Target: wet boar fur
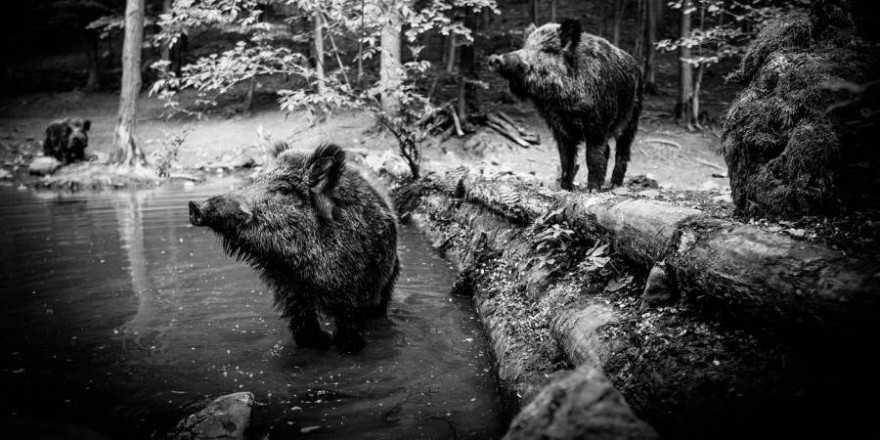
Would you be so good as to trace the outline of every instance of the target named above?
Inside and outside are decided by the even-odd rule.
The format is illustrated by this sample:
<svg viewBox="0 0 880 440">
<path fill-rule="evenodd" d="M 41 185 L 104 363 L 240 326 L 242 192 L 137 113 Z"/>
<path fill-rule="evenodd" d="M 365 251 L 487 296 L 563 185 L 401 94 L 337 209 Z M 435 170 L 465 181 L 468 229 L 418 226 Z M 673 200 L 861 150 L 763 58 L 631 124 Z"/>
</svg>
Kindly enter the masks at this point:
<svg viewBox="0 0 880 440">
<path fill-rule="evenodd" d="M 85 160 L 85 150 L 88 145 L 88 133 L 91 124 L 89 120 L 74 118 L 54 121 L 47 127 L 43 144 L 44 155 L 48 157 L 53 157 L 63 164 L 68 164 L 80 160 Z"/>
<path fill-rule="evenodd" d="M 622 184 L 630 156 L 630 148 L 635 135 L 642 104 L 643 86 L 639 67 L 635 59 L 603 38 L 582 32 L 577 20 L 566 20 L 561 23 L 549 23 L 531 31 L 521 49 L 496 58 L 501 63 L 497 68 L 500 74 L 508 80 L 511 91 L 519 97 L 531 99 L 549 126 L 556 140 L 561 162 L 560 185 L 565 189 L 571 189 L 573 180 L 578 169 L 576 165 L 577 146 L 581 141 L 586 143 L 586 162 L 588 170 L 588 189 L 600 189 L 605 178 L 610 150 L 608 143 L 609 138 L 616 137 L 616 158 L 611 180 L 613 187 Z"/>
<path fill-rule="evenodd" d="M 274 291 L 274 301 L 299 346 L 324 347 L 334 342 L 343 351 L 355 351 L 363 345 L 365 319 L 385 316 L 399 269 L 399 263 L 396 250 L 397 230 L 396 216 L 381 195 L 357 172 L 346 168 L 344 151 L 336 145 L 322 145 L 310 155 L 285 152 L 280 155 L 274 169 L 255 178 L 251 184 L 239 191 L 210 199 L 202 205 L 207 224 L 218 234 L 227 253 L 247 262 L 258 271 L 262 279 Z M 335 319 L 337 334 L 334 341 L 319 327 L 319 314 Z"/>
</svg>

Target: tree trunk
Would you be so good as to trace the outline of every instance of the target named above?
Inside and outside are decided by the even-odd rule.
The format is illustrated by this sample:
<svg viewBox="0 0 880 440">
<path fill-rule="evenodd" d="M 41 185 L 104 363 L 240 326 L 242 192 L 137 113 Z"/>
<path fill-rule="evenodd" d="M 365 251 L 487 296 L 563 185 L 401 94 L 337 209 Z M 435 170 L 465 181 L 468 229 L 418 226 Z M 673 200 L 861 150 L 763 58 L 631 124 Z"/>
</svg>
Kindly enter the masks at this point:
<svg viewBox="0 0 880 440">
<path fill-rule="evenodd" d="M 458 114 L 460 118 L 460 123 L 464 126 L 468 124 L 468 102 L 475 100 L 475 88 L 471 85 L 476 76 L 474 57 L 475 53 L 474 46 L 476 42 L 475 40 L 470 43 L 460 46 L 459 75 L 459 83 Z M 477 24 L 473 10 L 467 9 L 464 12 L 464 25 L 471 30 L 472 35 L 476 40 Z"/>
<path fill-rule="evenodd" d="M 171 50 L 172 66 L 173 70 L 179 78 L 182 74 L 182 67 L 184 66 L 188 49 L 188 35 L 185 33 L 180 35 L 176 43 L 169 49 Z"/>
<path fill-rule="evenodd" d="M 134 138 L 137 123 L 136 116 L 137 99 L 141 88 L 141 63 L 144 20 L 144 0 L 127 0 L 125 15 L 125 32 L 122 62 L 123 73 L 122 74 L 120 103 L 113 145 L 114 153 L 113 162 L 122 165 L 131 166 L 147 164 L 143 151 L 137 145 Z"/>
<path fill-rule="evenodd" d="M 537 26 L 538 26 L 538 0 L 530 0 L 528 5 L 529 9 L 528 11 L 529 21 Z"/>
<path fill-rule="evenodd" d="M 170 63 L 171 59 L 171 44 L 166 43 L 161 46 L 160 54 L 161 60 Z M 161 14 L 168 14 L 172 7 L 173 0 L 163 0 L 162 9 Z"/>
<path fill-rule="evenodd" d="M 86 49 L 88 72 L 87 82 L 85 86 L 85 91 L 90 92 L 97 91 L 100 87 L 100 79 L 99 75 L 100 71 L 99 58 L 99 48 L 100 40 L 99 35 L 95 32 L 87 29 L 87 38 Z"/>
<path fill-rule="evenodd" d="M 557 22 L 557 4 L 556 0 L 550 0 L 550 22 Z"/>
<path fill-rule="evenodd" d="M 363 68 L 363 64 L 365 29 L 365 0 L 361 0 L 361 27 L 358 42 L 357 69 L 357 83 L 359 87 L 363 85 L 364 72 Z"/>
<path fill-rule="evenodd" d="M 323 20 L 320 9 L 317 5 L 313 15 L 314 31 L 314 39 L 316 62 L 316 85 L 318 94 L 323 94 L 325 85 L 324 62 Z"/>
<path fill-rule="evenodd" d="M 645 17 L 645 55 L 643 72 L 645 93 L 652 94 L 657 94 L 657 89 L 655 77 L 656 65 L 656 49 L 655 45 L 657 21 L 657 11 L 660 6 L 657 0 L 646 0 Z"/>
<path fill-rule="evenodd" d="M 691 49 L 683 44 L 679 51 L 680 78 L 679 97 L 675 113 L 676 119 L 684 118 L 689 130 L 693 130 L 692 122 L 690 118 L 693 88 L 692 66 L 688 61 L 691 57 Z M 693 0 L 684 0 L 682 6 L 680 34 L 680 38 L 687 38 L 691 36 L 691 10 L 693 7 Z"/>
<path fill-rule="evenodd" d="M 447 39 L 448 45 L 448 50 L 446 56 L 446 73 L 451 75 L 454 71 L 456 58 L 456 37 L 454 34 L 450 34 Z"/>
<path fill-rule="evenodd" d="M 620 45 L 621 26 L 623 11 L 624 4 L 624 0 L 613 0 L 613 20 L 612 41 L 613 45 L 619 47 Z"/>
<path fill-rule="evenodd" d="M 636 27 L 637 31 L 632 53 L 633 57 L 638 60 L 643 58 L 645 39 L 644 40 L 645 34 L 644 30 L 646 23 L 645 4 L 647 0 L 636 0 L 637 13 L 636 16 Z"/>
<path fill-rule="evenodd" d="M 384 111 L 393 116 L 399 112 L 400 104 L 399 99 L 389 91 L 398 90 L 403 78 L 401 59 L 401 18 L 397 0 L 390 0 L 386 6 L 386 16 L 381 29 L 381 44 L 382 52 L 380 62 L 380 79 L 384 90 L 381 97 L 381 103 Z"/>
</svg>

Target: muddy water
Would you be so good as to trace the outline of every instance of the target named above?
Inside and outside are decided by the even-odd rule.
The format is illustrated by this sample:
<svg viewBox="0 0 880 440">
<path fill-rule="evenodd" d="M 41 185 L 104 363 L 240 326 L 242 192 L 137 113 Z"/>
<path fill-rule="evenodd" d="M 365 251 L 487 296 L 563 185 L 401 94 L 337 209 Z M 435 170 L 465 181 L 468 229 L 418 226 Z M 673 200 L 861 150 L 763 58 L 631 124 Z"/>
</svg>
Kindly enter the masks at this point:
<svg viewBox="0 0 880 440">
<path fill-rule="evenodd" d="M 406 439 L 415 438 L 495 438 L 503 434 L 504 424 L 489 363 L 485 338 L 467 299 L 449 296 L 455 273 L 448 263 L 436 255 L 416 231 L 403 226 L 399 242 L 402 270 L 387 319 L 370 322 L 367 347 L 357 355 L 297 348 L 272 307 L 271 294 L 250 268 L 222 254 L 217 239 L 206 229 L 189 226 L 186 201 L 225 191 L 235 181 L 225 180 L 203 186 L 108 194 L 76 194 L 32 193 L 0 185 L 0 319 L 2 407 L 0 418 L 43 432 L 57 422 L 93 429 L 114 438 L 157 438 L 208 398 L 245 389 L 257 396 L 250 438 Z"/>
</svg>

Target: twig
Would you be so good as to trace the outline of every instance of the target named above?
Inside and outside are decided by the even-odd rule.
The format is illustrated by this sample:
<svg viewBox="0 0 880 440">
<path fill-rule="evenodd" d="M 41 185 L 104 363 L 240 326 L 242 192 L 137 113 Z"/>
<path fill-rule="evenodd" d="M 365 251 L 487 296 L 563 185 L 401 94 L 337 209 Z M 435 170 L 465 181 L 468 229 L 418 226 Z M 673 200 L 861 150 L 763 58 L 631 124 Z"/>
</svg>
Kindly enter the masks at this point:
<svg viewBox="0 0 880 440">
<path fill-rule="evenodd" d="M 332 33 L 328 27 L 328 36 L 330 40 L 333 51 L 339 65 L 342 74 L 346 84 L 351 85 L 351 83 L 347 75 L 345 66 L 340 58 L 339 51 Z M 324 17 L 325 22 L 329 22 L 329 16 L 323 11 L 321 13 Z"/>
<path fill-rule="evenodd" d="M 668 140 L 661 139 L 657 139 L 651 138 L 653 139 L 647 139 L 643 140 L 643 142 L 650 143 L 656 143 L 668 145 L 674 147 L 679 150 L 682 150 L 682 146 L 676 142 Z"/>
<path fill-rule="evenodd" d="M 459 137 L 464 136 L 464 132 L 463 132 L 461 127 L 459 118 L 457 114 L 454 109 L 450 107 L 449 111 L 453 119 L 454 124 L 456 132 L 456 133 Z"/>
<path fill-rule="evenodd" d="M 726 167 L 723 167 L 717 164 L 706 161 L 699 159 L 692 159 L 695 161 L 706 166 L 716 169 L 724 171 L 728 170 L 727 169 Z"/>
</svg>

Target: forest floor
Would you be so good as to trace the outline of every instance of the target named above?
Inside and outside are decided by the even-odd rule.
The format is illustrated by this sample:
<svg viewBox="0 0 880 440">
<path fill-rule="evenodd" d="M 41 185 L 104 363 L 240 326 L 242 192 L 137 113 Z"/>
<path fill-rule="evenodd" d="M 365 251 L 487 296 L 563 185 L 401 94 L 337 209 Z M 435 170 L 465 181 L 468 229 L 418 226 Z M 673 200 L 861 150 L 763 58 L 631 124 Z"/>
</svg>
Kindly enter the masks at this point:
<svg viewBox="0 0 880 440">
<path fill-rule="evenodd" d="M 146 97 L 140 102 L 137 138 L 144 151 L 154 162 L 171 150 L 174 136 L 182 137 L 172 172 L 229 171 L 247 163 L 251 157 L 260 165 L 266 139 L 288 141 L 295 149 L 310 150 L 321 142 L 334 142 L 347 149 L 377 155 L 396 155 L 396 142 L 388 133 L 375 133 L 375 120 L 370 114 L 353 112 L 335 114 L 324 123 L 310 127 L 305 115 L 285 115 L 272 106 L 265 106 L 248 114 L 229 117 L 220 112 L 204 115 L 203 119 L 187 118 L 164 119 L 162 102 Z M 77 117 L 92 120 L 88 152 L 105 159 L 111 152 L 119 96 L 103 93 L 66 92 L 35 94 L 0 99 L 0 165 L 6 170 L 7 180 L 33 184 L 36 180 L 24 172 L 29 161 L 41 154 L 45 127 L 54 120 L 69 117 Z M 700 191 L 718 196 L 730 193 L 719 139 L 714 131 L 690 132 L 663 118 L 662 114 L 649 109 L 644 112 L 633 148 L 627 177 L 642 175 L 657 181 L 661 189 L 677 191 Z M 548 185 L 554 185 L 559 171 L 559 160 L 554 141 L 546 125 L 528 102 L 520 102 L 493 107 L 504 112 L 540 136 L 541 144 L 528 149 L 516 146 L 485 127 L 463 137 L 452 136 L 439 143 L 426 146 L 423 153 L 425 170 L 438 171 L 463 164 L 531 175 Z M 582 147 L 578 158 L 582 168 L 575 181 L 584 186 L 587 172 Z M 478 152 L 471 147 L 477 139 L 485 142 Z M 613 158 L 609 163 L 609 174 L 613 164 Z"/>
</svg>

